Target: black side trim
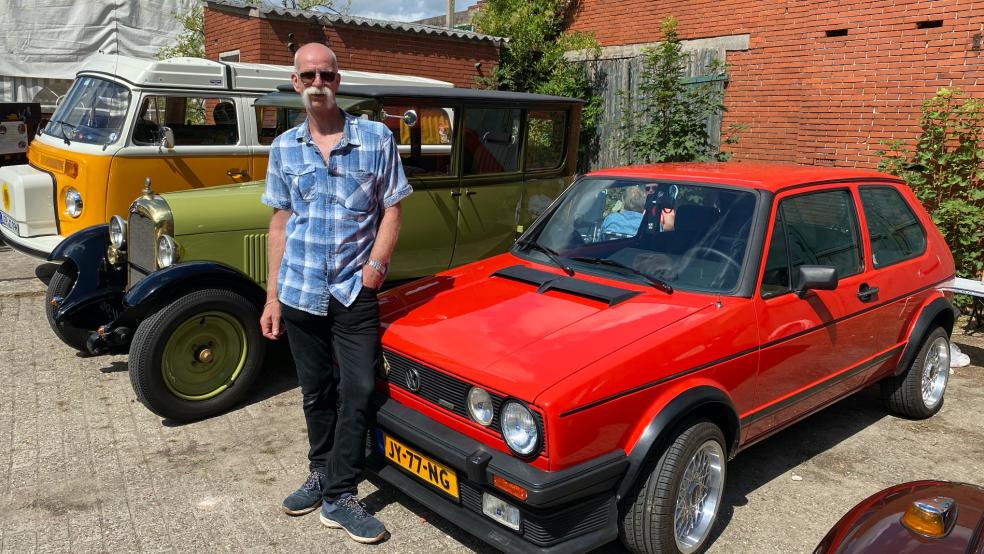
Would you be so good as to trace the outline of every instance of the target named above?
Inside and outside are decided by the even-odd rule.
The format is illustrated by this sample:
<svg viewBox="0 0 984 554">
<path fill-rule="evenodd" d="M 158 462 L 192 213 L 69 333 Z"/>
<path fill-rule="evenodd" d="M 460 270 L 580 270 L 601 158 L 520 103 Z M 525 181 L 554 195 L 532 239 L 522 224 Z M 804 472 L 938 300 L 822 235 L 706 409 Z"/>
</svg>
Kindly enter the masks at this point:
<svg viewBox="0 0 984 554">
<path fill-rule="evenodd" d="M 819 330 L 879 308 L 920 292 L 938 287 L 943 283 L 952 278 L 952 275 L 944 280 L 915 290 L 848 315 L 764 344 L 691 368 L 674 373 L 661 378 L 611 395 L 561 413 L 559 417 L 566 417 L 608 402 L 687 375 L 742 356 L 762 350 Z M 938 312 L 937 310 L 927 322 L 932 320 Z M 945 301 L 943 298 L 933 302 Z"/>
<path fill-rule="evenodd" d="M 721 430 L 727 435 L 731 435 L 731 445 L 726 445 L 731 453 L 736 452 L 740 433 L 738 416 L 730 399 L 723 391 L 709 386 L 700 386 L 685 391 L 671 401 L 654 417 L 628 455 L 629 467 L 617 490 L 616 497 L 619 501 L 628 493 L 640 475 L 650 457 L 655 451 L 659 439 L 672 430 L 686 417 L 702 406 L 718 405 L 726 409 L 731 417 L 731 429 L 726 428 Z"/>
<path fill-rule="evenodd" d="M 541 294 L 550 290 L 556 290 L 604 302 L 611 306 L 620 303 L 640 294 L 640 292 L 618 288 L 546 272 L 520 265 L 515 265 L 498 270 L 491 274 L 492 277 L 501 277 L 538 286 L 537 293 Z"/>
<path fill-rule="evenodd" d="M 857 365 L 823 382 L 802 391 L 784 400 L 741 418 L 741 424 L 745 426 L 782 410 L 794 404 L 821 392 L 843 381 L 883 363 L 898 354 L 903 349 L 901 344 L 869 361 Z"/>
<path fill-rule="evenodd" d="M 929 332 L 930 326 L 939 314 L 949 312 L 950 328 L 945 329 L 949 335 L 952 331 L 953 315 L 953 306 L 946 298 L 937 298 L 922 309 L 909 335 L 905 349 L 893 374 L 898 376 L 909 367 L 917 354 L 922 344 L 922 338 Z"/>
</svg>

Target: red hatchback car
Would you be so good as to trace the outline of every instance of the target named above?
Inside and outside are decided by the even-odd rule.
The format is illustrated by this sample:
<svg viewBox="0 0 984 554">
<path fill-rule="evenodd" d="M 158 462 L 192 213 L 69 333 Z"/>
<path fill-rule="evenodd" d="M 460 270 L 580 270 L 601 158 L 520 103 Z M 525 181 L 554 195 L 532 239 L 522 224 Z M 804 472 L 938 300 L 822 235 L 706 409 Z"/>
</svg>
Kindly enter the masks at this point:
<svg viewBox="0 0 984 554">
<path fill-rule="evenodd" d="M 939 411 L 947 382 L 953 307 L 939 286 L 954 275 L 953 260 L 944 240 L 906 185 L 894 177 L 870 171 L 745 163 L 652 165 L 596 171 L 575 182 L 514 245 L 512 251 L 394 289 L 379 300 L 384 331 L 384 391 L 370 443 L 370 467 L 382 478 L 488 543 L 509 552 L 568 552 L 588 550 L 619 537 L 634 552 L 697 552 L 706 549 L 725 485 L 726 462 L 744 448 L 874 382 L 880 382 L 888 408 L 907 417 L 925 418 Z"/>
</svg>

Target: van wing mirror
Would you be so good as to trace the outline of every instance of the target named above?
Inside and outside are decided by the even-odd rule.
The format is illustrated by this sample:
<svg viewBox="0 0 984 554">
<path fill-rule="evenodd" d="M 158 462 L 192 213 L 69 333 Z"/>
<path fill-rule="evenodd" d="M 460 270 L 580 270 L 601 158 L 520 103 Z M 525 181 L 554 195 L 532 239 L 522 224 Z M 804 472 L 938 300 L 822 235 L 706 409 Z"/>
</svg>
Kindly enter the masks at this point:
<svg viewBox="0 0 984 554">
<path fill-rule="evenodd" d="M 174 134 L 171 128 L 166 126 L 162 126 L 159 130 L 161 139 L 160 144 L 161 149 L 167 149 L 169 150 L 174 148 L 175 144 Z"/>
<path fill-rule="evenodd" d="M 415 110 L 408 110 L 404 112 L 402 119 L 403 121 L 408 127 L 413 128 L 417 124 L 418 120 L 418 116 Z"/>
<path fill-rule="evenodd" d="M 808 290 L 833 290 L 837 288 L 838 284 L 837 270 L 834 266 L 814 265 L 800 265 L 798 271 L 798 276 L 797 285 L 795 291 L 801 298 Z"/>
</svg>

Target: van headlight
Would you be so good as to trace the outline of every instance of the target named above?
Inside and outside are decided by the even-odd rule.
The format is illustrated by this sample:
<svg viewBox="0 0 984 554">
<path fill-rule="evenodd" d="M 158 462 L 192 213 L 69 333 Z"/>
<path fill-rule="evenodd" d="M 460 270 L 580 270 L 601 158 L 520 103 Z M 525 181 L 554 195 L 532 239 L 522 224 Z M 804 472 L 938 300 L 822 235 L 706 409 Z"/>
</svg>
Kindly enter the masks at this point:
<svg viewBox="0 0 984 554">
<path fill-rule="evenodd" d="M 124 250 L 126 239 L 126 221 L 121 217 L 117 215 L 113 215 L 109 223 L 109 232 L 111 245 L 120 250 Z"/>
<path fill-rule="evenodd" d="M 83 203 L 81 195 L 77 190 L 72 187 L 66 187 L 63 192 L 63 198 L 66 209 L 66 213 L 73 218 L 79 217 L 82 212 L 83 207 Z"/>
<path fill-rule="evenodd" d="M 159 237 L 157 243 L 157 260 L 159 268 L 165 268 L 170 266 L 176 261 L 177 251 L 177 247 L 173 238 L 166 234 Z"/>
<path fill-rule="evenodd" d="M 467 399 L 469 413 L 474 421 L 484 426 L 489 426 L 493 420 L 494 410 L 491 397 L 487 391 L 478 387 L 472 387 L 469 392 Z"/>
<path fill-rule="evenodd" d="M 538 424 L 529 408 L 513 399 L 503 405 L 500 419 L 502 435 L 508 447 L 518 456 L 524 458 L 529 458 L 537 454 L 541 446 L 540 431 Z"/>
</svg>

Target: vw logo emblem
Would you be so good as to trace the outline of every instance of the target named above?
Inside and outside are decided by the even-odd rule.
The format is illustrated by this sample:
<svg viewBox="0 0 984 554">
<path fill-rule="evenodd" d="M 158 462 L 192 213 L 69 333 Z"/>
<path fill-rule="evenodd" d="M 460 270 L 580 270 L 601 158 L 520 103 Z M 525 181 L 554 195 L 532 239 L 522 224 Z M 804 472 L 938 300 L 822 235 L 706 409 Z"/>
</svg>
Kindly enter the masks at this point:
<svg viewBox="0 0 984 554">
<path fill-rule="evenodd" d="M 405 376 L 405 381 L 408 389 L 413 392 L 418 392 L 421 384 L 420 375 L 416 368 L 410 368 Z"/>
</svg>

